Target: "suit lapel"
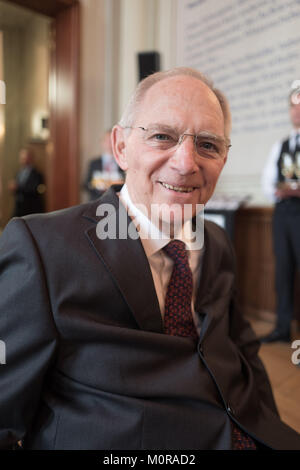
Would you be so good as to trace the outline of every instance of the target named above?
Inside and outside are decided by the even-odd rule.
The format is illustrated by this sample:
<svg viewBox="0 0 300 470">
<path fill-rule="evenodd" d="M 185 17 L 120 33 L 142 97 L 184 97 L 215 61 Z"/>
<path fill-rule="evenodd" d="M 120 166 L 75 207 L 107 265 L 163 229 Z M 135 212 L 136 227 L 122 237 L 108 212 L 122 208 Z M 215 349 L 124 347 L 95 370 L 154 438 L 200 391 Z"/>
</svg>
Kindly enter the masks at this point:
<svg viewBox="0 0 300 470">
<path fill-rule="evenodd" d="M 148 331 L 163 332 L 162 318 L 149 264 L 142 245 L 134 226 L 131 220 L 128 216 L 126 210 L 120 202 L 116 193 L 120 188 L 116 186 L 112 186 L 84 215 L 84 217 L 94 222 L 86 231 L 86 235 L 98 257 L 103 263 L 117 285 L 134 316 L 140 328 Z M 97 234 L 97 225 L 99 222 L 108 228 L 110 223 L 113 229 L 115 223 L 116 236 L 115 240 L 108 237 L 101 240 Z M 105 220 L 105 215 L 95 216 L 97 208 L 101 203 L 101 208 L 105 208 L 104 204 L 111 205 L 106 207 L 111 210 L 110 215 Z M 129 226 L 135 239 L 129 237 L 119 238 L 120 229 L 123 237 L 126 226 L 126 232 Z"/>
</svg>

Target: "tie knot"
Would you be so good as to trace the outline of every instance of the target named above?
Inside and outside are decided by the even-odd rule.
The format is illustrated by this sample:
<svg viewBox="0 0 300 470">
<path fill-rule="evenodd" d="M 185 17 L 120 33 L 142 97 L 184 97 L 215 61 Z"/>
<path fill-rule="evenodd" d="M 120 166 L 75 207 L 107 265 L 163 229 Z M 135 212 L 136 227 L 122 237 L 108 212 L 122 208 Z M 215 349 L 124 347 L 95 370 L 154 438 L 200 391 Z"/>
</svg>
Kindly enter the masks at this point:
<svg viewBox="0 0 300 470">
<path fill-rule="evenodd" d="M 187 254 L 184 241 L 179 240 L 173 240 L 167 244 L 163 249 L 172 260 L 176 263 L 180 262 L 181 263 L 185 262 L 187 259 Z"/>
</svg>

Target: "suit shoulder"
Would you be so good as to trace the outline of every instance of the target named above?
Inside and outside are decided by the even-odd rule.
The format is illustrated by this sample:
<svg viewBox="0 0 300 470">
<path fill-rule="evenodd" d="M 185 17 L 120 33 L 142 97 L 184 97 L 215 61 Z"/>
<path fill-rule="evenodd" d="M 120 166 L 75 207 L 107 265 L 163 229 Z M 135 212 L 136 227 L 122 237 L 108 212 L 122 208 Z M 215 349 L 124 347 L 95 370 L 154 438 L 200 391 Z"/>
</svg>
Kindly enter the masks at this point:
<svg viewBox="0 0 300 470">
<path fill-rule="evenodd" d="M 73 230 L 75 225 L 78 227 L 83 220 L 83 215 L 88 212 L 96 214 L 96 210 L 98 205 L 97 201 L 92 201 L 90 202 L 81 204 L 64 209 L 59 210 L 42 214 L 32 214 L 21 218 L 29 228 L 33 232 L 39 232 L 44 230 L 51 231 L 55 229 L 60 231 L 60 232 Z"/>
<path fill-rule="evenodd" d="M 225 240 L 229 240 L 228 236 L 226 232 L 221 226 L 210 220 L 205 220 L 205 228 L 207 232 L 207 235 L 213 239 L 217 242 L 224 242 Z"/>
<path fill-rule="evenodd" d="M 211 259 L 214 266 L 216 270 L 216 272 L 220 272 L 222 269 L 228 271 L 232 272 L 236 272 L 236 257 L 233 245 L 227 233 L 222 227 L 211 221 L 205 220 L 205 237 L 204 241 L 205 245 L 205 250 L 209 259 Z"/>
<path fill-rule="evenodd" d="M 207 237 L 211 249 L 215 250 L 220 250 L 223 252 L 227 252 L 231 257 L 233 253 L 233 248 L 232 243 L 226 231 L 219 225 L 209 220 L 205 220 L 205 237 Z"/>
</svg>

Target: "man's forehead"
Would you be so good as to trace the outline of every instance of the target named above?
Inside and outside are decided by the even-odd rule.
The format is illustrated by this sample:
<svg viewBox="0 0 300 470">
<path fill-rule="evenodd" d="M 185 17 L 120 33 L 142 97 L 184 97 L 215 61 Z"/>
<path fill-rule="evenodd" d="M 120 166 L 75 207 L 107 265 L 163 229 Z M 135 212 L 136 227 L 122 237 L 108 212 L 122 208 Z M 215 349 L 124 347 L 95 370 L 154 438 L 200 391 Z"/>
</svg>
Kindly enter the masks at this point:
<svg viewBox="0 0 300 470">
<path fill-rule="evenodd" d="M 202 81 L 194 77 L 181 75 L 163 79 L 153 85 L 148 89 L 139 106 L 137 118 L 143 117 L 143 122 L 147 116 L 152 121 L 158 122 L 161 116 L 172 118 L 172 122 L 182 118 L 185 115 L 191 118 L 197 116 L 197 121 L 201 116 L 215 123 L 217 122 L 223 125 L 223 115 L 219 101 L 213 91 Z"/>
<path fill-rule="evenodd" d="M 190 95 L 191 91 L 209 96 L 214 94 L 204 82 L 192 76 L 180 75 L 176 76 L 165 78 L 159 81 L 150 87 L 146 93 L 145 98 L 152 97 L 156 95 L 180 97 L 184 97 Z"/>
<path fill-rule="evenodd" d="M 179 76 L 168 77 L 152 85 L 146 92 L 139 105 L 139 109 L 142 113 L 155 112 L 155 109 L 166 112 L 168 111 L 168 107 L 172 108 L 176 107 L 182 109 L 186 108 L 190 111 L 195 110 L 203 110 L 203 108 L 209 109 L 213 112 L 222 113 L 219 101 L 214 92 L 203 82 L 195 77 L 179 75 Z"/>
</svg>

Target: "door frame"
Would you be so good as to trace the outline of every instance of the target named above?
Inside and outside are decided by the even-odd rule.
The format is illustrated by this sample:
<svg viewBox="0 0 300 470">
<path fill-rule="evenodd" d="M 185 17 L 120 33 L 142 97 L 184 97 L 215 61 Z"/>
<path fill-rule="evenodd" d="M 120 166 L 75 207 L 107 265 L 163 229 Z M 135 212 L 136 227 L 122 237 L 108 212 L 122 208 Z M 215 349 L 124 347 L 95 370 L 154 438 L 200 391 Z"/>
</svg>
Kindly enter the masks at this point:
<svg viewBox="0 0 300 470">
<path fill-rule="evenodd" d="M 25 0 L 4 0 L 45 15 L 53 19 L 51 27 L 50 44 L 49 89 L 50 135 L 47 146 L 47 173 L 46 177 L 47 183 L 46 199 L 48 212 L 78 204 L 80 196 L 79 161 L 79 98 L 80 64 L 80 6 L 78 0 Z"/>
</svg>

